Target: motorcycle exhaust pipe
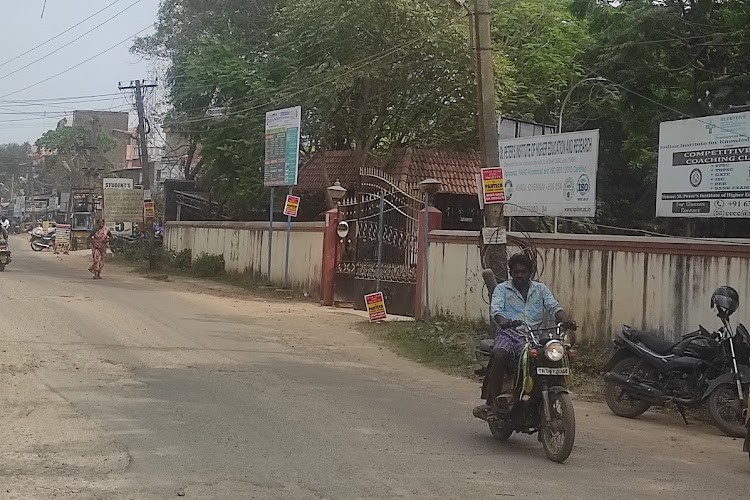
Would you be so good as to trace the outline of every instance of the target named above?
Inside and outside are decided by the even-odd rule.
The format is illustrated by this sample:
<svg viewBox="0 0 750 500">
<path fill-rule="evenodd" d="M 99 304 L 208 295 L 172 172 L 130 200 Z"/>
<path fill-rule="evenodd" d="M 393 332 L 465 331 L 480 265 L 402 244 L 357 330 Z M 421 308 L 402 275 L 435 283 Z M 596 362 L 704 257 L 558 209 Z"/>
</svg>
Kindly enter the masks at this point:
<svg viewBox="0 0 750 500">
<path fill-rule="evenodd" d="M 624 376 L 620 374 L 612 372 L 608 372 L 604 376 L 605 381 L 622 387 L 628 390 L 634 394 L 646 400 L 659 401 L 663 401 L 669 398 L 663 393 L 663 392 L 641 383 L 636 382 L 629 380 Z"/>
</svg>

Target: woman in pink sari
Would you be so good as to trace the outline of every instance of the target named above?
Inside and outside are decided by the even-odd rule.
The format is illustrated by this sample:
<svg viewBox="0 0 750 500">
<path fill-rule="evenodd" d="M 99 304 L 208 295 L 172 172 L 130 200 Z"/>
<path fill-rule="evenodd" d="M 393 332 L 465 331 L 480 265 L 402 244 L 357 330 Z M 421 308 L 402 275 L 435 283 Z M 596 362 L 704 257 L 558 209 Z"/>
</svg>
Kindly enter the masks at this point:
<svg viewBox="0 0 750 500">
<path fill-rule="evenodd" d="M 97 222 L 97 228 L 89 235 L 89 243 L 92 250 L 93 264 L 88 270 L 94 274 L 94 279 L 101 279 L 101 271 L 103 267 L 107 246 L 111 238 L 111 234 L 109 228 L 106 227 L 103 220 L 99 219 Z"/>
</svg>

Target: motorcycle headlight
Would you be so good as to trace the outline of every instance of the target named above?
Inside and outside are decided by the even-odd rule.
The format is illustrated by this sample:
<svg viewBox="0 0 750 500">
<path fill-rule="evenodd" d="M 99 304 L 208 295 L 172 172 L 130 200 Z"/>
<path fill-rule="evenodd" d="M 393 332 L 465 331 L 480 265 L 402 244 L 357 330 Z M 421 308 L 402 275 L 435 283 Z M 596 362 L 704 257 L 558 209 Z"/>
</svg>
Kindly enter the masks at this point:
<svg viewBox="0 0 750 500">
<path fill-rule="evenodd" d="M 556 362 L 562 360 L 565 353 L 565 349 L 561 342 L 554 340 L 550 340 L 545 346 L 544 352 L 546 357 L 551 361 Z"/>
</svg>

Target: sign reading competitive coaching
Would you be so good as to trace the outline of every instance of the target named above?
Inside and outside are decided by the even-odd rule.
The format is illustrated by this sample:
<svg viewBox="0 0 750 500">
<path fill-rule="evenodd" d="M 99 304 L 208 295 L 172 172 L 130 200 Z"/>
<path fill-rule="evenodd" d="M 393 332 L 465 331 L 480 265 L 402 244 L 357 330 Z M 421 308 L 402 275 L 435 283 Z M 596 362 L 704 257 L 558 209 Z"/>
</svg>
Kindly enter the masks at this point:
<svg viewBox="0 0 750 500">
<path fill-rule="evenodd" d="M 750 112 L 745 112 L 660 123 L 656 212 L 658 217 L 750 218 Z"/>
</svg>

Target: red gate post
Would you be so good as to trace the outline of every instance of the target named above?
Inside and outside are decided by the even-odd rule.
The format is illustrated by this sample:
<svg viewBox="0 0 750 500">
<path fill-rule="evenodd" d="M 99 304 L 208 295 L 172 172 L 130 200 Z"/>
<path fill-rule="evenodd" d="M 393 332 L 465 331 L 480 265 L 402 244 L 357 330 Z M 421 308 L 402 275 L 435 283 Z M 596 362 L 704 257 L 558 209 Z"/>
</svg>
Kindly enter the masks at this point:
<svg viewBox="0 0 750 500">
<path fill-rule="evenodd" d="M 430 206 L 426 209 L 421 209 L 418 215 L 417 263 L 416 272 L 416 283 L 414 309 L 415 315 L 415 319 L 420 320 L 424 318 L 424 304 L 423 300 L 424 292 L 424 275 L 425 271 L 424 266 L 425 233 L 424 228 L 426 210 L 430 213 L 427 219 L 429 231 L 440 230 L 442 227 L 442 212 L 433 206 Z"/>
<path fill-rule="evenodd" d="M 337 207 L 326 212 L 323 246 L 323 253 L 321 273 L 321 305 L 326 306 L 334 306 L 334 295 L 335 277 L 337 266 L 337 251 L 339 244 L 339 238 L 337 234 L 337 228 L 339 221 L 340 213 Z"/>
</svg>

